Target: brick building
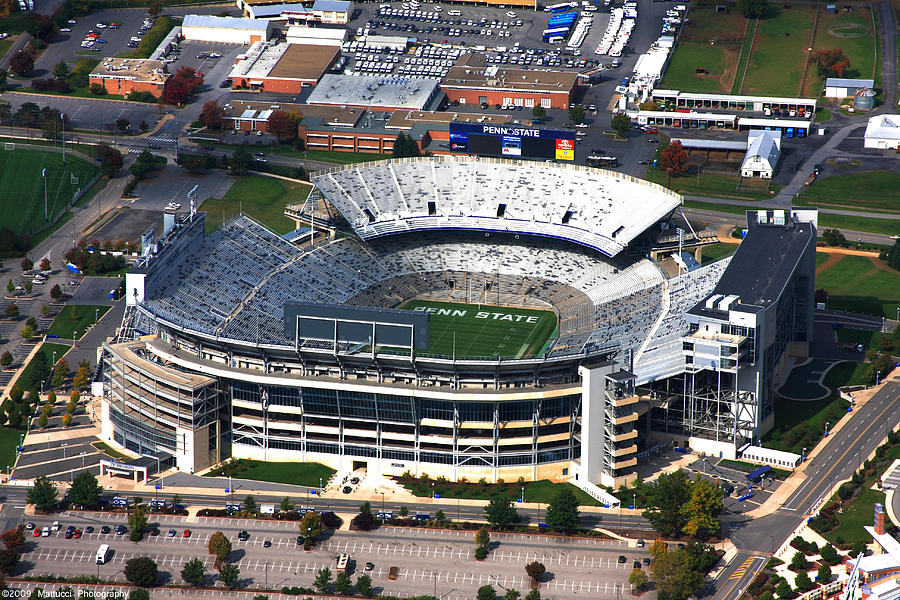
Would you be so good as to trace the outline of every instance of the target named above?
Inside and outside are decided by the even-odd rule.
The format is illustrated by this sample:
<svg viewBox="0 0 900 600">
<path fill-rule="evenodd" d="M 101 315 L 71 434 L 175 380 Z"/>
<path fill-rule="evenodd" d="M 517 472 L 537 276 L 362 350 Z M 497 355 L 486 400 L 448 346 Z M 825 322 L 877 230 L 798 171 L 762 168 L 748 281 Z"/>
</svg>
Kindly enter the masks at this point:
<svg viewBox="0 0 900 600">
<path fill-rule="evenodd" d="M 282 93 L 298 94 L 305 87 L 315 85 L 340 55 L 340 47 L 324 45 L 284 44 L 269 44 L 261 42 L 252 45 L 248 52 L 239 56 L 229 76 L 232 80 L 232 88 L 245 88 Z"/>
<path fill-rule="evenodd" d="M 171 75 L 166 72 L 165 62 L 145 59 L 113 58 L 107 58 L 97 65 L 90 74 L 89 79 L 90 84 L 101 84 L 107 94 L 127 96 L 134 92 L 149 92 L 158 98 L 162 96 L 167 82 Z"/>
<path fill-rule="evenodd" d="M 561 71 L 506 68 L 487 64 L 484 55 L 479 53 L 463 54 L 442 81 L 441 87 L 450 101 L 458 101 L 462 104 L 513 105 L 529 109 L 537 105 L 547 108 L 569 109 L 578 81 L 578 73 Z"/>
<path fill-rule="evenodd" d="M 240 132 L 268 132 L 268 120 L 276 110 L 292 113 L 298 113 L 304 118 L 315 119 L 328 126 L 341 127 L 354 127 L 364 111 L 347 107 L 313 106 L 305 104 L 287 103 L 275 103 L 264 101 L 253 101 L 231 100 L 224 107 L 225 128 Z"/>
</svg>

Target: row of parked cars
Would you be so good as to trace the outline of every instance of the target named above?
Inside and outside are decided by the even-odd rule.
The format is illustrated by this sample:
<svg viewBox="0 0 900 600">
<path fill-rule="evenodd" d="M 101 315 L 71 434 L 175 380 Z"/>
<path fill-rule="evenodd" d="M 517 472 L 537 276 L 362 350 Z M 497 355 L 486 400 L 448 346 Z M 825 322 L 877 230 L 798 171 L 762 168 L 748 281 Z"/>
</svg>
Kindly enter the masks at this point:
<svg viewBox="0 0 900 600">
<path fill-rule="evenodd" d="M 59 532 L 62 527 L 59 521 L 55 521 L 50 526 L 38 527 L 33 522 L 26 523 L 25 529 L 32 532 L 33 537 L 48 537 L 53 533 Z M 64 535 L 65 539 L 80 538 L 85 534 L 90 534 L 98 531 L 92 526 L 87 526 L 82 529 L 71 525 L 66 528 Z M 118 525 L 114 529 L 109 526 L 105 525 L 100 527 L 99 533 L 105 535 L 113 532 L 117 535 L 123 535 L 128 532 L 128 528 L 123 525 Z M 153 527 L 147 532 L 152 536 L 156 536 L 160 535 L 160 529 Z M 176 529 L 169 529 L 166 537 L 175 537 L 178 535 Z M 191 529 L 184 529 L 181 535 L 185 538 L 191 537 Z"/>
</svg>

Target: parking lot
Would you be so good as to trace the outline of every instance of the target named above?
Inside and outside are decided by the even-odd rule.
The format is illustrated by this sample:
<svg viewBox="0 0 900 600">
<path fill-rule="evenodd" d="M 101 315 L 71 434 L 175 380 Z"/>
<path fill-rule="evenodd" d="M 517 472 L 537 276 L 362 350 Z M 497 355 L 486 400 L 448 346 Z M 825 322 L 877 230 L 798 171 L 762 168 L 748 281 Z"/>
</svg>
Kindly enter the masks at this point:
<svg viewBox="0 0 900 600">
<path fill-rule="evenodd" d="M 623 592 L 634 560 L 642 564 L 648 556 L 644 550 L 627 549 L 617 540 L 577 540 L 549 537 L 541 538 L 538 545 L 532 537 L 509 534 L 492 534 L 492 549 L 486 561 L 474 561 L 474 532 L 391 528 L 362 533 L 336 531 L 306 553 L 297 545 L 296 523 L 277 522 L 254 522 L 243 519 L 197 519 L 197 523 L 186 523 L 186 516 L 150 515 L 150 521 L 159 525 L 159 535 L 149 536 L 137 545 L 127 540 L 127 534 L 99 533 L 103 523 L 114 527 L 127 521 L 124 514 L 94 513 L 62 513 L 60 517 L 61 529 L 47 537 L 28 538 L 28 550 L 23 556 L 23 563 L 32 565 L 30 573 L 97 574 L 96 545 L 108 543 L 113 551 L 106 564 L 99 567 L 101 577 L 121 577 L 122 563 L 135 556 L 151 556 L 174 583 L 180 581 L 178 573 L 185 562 L 194 557 L 204 560 L 211 571 L 213 562 L 206 549 L 211 534 L 220 529 L 234 544 L 230 559 L 257 585 L 267 582 L 269 586 L 310 585 L 318 569 L 335 567 L 335 557 L 345 552 L 351 556 L 351 573 L 369 572 L 375 586 L 387 593 L 406 594 L 421 591 L 422 582 L 432 582 L 452 599 L 463 600 L 473 598 L 478 587 L 485 584 L 525 590 L 530 585 L 523 566 L 536 559 L 547 566 L 547 575 L 540 588 L 561 598 L 589 593 L 611 598 Z M 69 524 L 82 529 L 90 524 L 96 530 L 77 539 L 65 539 L 64 530 Z M 386 577 L 391 566 L 399 567 L 398 578 L 392 581 Z M 250 538 L 242 542 L 236 535 L 242 529 L 248 530 Z M 34 520 L 37 527 L 49 525 L 52 520 Z M 184 537 L 184 528 L 190 528 L 190 537 Z M 371 562 L 373 567 L 367 571 L 364 565 Z"/>
</svg>

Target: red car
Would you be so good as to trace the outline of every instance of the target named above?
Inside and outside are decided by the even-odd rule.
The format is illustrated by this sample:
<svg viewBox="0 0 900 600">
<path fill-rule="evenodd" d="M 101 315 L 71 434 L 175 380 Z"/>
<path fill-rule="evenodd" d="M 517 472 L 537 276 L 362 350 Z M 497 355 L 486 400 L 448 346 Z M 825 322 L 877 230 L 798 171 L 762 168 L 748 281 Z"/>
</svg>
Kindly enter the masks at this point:
<svg viewBox="0 0 900 600">
<path fill-rule="evenodd" d="M 75 529 L 73 533 L 73 537 L 77 539 L 78 538 L 82 537 L 82 530 L 80 529 Z"/>
<path fill-rule="evenodd" d="M 647 134 L 653 134 L 658 133 L 658 129 L 656 128 L 650 128 L 646 129 L 646 131 Z"/>
<path fill-rule="evenodd" d="M 97 38 L 101 37 L 100 34 L 94 33 L 95 32 L 91 32 L 87 34 L 86 33 L 86 38 Z"/>
<path fill-rule="evenodd" d="M 191 535 L 191 530 L 189 529 L 185 529 L 183 533 L 183 537 L 185 538 L 189 538 Z"/>
<path fill-rule="evenodd" d="M 33 537 L 40 537 L 41 535 L 41 529 L 39 528 L 35 528 L 33 531 Z"/>
</svg>

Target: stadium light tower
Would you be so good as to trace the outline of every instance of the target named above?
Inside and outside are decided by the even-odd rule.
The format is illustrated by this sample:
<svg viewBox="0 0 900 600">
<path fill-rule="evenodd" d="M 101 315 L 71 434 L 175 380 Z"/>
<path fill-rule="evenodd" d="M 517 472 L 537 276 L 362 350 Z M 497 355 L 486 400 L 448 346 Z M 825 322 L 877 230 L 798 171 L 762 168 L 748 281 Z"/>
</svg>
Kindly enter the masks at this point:
<svg viewBox="0 0 900 600">
<path fill-rule="evenodd" d="M 48 219 L 48 210 L 47 187 L 47 172 L 46 174 L 47 168 L 42 168 L 42 174 L 44 182 L 45 209 L 45 223 Z"/>
</svg>

